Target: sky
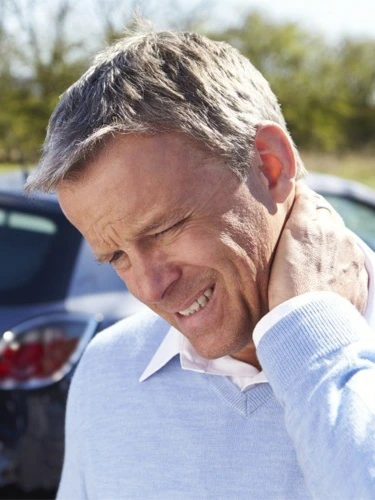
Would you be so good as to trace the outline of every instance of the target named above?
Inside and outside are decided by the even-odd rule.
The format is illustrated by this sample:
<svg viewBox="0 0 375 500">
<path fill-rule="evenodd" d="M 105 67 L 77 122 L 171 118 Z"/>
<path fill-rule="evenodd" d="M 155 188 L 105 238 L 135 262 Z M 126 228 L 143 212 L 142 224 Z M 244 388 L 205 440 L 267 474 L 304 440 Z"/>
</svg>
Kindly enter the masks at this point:
<svg viewBox="0 0 375 500">
<path fill-rule="evenodd" d="M 365 37 L 375 38 L 375 0 L 274 0 L 216 0 L 217 10 L 224 21 L 231 19 L 236 20 L 247 10 L 255 8 L 265 11 L 272 19 L 283 21 L 297 21 L 304 27 L 321 32 L 329 39 L 334 41 L 344 36 Z"/>
<path fill-rule="evenodd" d="M 320 32 L 329 40 L 335 41 L 344 36 L 365 37 L 375 38 L 375 0 L 370 0 L 138 0 L 142 4 L 151 7 L 151 12 L 160 12 L 160 21 L 155 23 L 157 27 L 165 28 L 163 21 L 165 11 L 164 6 L 172 4 L 177 6 L 176 11 L 189 11 L 193 6 L 206 4 L 210 6 L 210 9 L 197 8 L 197 12 L 211 12 L 216 25 L 223 26 L 240 21 L 246 13 L 253 9 L 264 11 L 271 19 L 278 21 L 295 21 L 305 28 Z M 78 8 L 79 16 L 86 21 L 85 26 L 90 25 L 97 17 L 92 14 L 97 11 L 97 4 L 101 2 L 110 5 L 119 2 L 125 10 L 135 4 L 137 0 L 78 0 L 73 4 Z"/>
</svg>

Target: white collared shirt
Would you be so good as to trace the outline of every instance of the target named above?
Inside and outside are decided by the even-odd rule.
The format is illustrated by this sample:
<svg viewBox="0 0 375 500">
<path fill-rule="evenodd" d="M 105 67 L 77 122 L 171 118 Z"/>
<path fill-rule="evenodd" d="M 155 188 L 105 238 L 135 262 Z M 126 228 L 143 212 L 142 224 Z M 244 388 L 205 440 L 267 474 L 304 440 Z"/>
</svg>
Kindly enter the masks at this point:
<svg viewBox="0 0 375 500">
<path fill-rule="evenodd" d="M 186 337 L 172 326 L 139 380 L 142 382 L 158 371 L 174 357 L 180 355 L 181 369 L 222 376 L 227 376 L 243 393 L 253 385 L 267 382 L 264 372 L 247 363 L 235 359 L 228 355 L 223 357 L 212 360 L 207 359 L 199 355 Z M 256 347 L 262 336 L 280 319 L 296 308 L 310 300 L 311 296 L 322 292 L 311 292 L 293 298 L 279 305 L 265 316 L 256 326 L 253 337 Z M 356 238 L 365 255 L 365 263 L 369 276 L 369 290 L 367 307 L 364 315 L 369 324 L 375 324 L 375 289 L 374 285 L 375 269 L 375 264 L 372 250 L 361 240 Z"/>
<path fill-rule="evenodd" d="M 235 359 L 230 356 L 226 356 L 211 360 L 205 358 L 199 355 L 186 337 L 173 327 L 171 327 L 146 369 L 143 373 L 139 380 L 142 382 L 162 368 L 166 364 L 175 356 L 180 354 L 181 369 L 224 376 L 228 376 L 232 382 L 236 384 L 242 391 L 246 391 L 252 384 L 267 382 L 265 375 L 252 365 Z"/>
</svg>

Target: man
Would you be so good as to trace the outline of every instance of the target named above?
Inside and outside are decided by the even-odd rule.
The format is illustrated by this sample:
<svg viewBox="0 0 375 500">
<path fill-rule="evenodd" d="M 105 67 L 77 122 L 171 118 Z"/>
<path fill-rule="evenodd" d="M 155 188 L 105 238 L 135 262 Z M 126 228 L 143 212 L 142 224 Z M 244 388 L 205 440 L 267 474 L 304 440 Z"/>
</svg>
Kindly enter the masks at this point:
<svg viewBox="0 0 375 500">
<path fill-rule="evenodd" d="M 374 324 L 372 273 L 374 258 L 369 249 L 351 235 L 326 201 L 303 186 L 304 167 L 290 137 L 277 101 L 264 78 L 234 48 L 191 33 L 148 32 L 128 36 L 98 56 L 89 71 L 64 94 L 51 119 L 40 167 L 29 180 L 28 189 L 56 190 L 64 213 L 83 234 L 100 262 L 110 263 L 134 295 L 154 311 L 125 320 L 96 337 L 87 350 L 74 377 L 68 402 L 66 453 L 58 498 L 200 499 L 205 498 L 369 498 L 375 494 L 374 400 L 373 395 L 375 340 L 368 323 Z"/>
</svg>

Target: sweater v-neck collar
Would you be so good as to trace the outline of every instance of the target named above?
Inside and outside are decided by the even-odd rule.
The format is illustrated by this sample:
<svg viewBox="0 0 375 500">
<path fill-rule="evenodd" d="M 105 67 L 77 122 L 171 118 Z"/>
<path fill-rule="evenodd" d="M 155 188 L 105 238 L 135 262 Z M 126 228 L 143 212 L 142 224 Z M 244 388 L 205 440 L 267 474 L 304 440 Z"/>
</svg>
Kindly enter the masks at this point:
<svg viewBox="0 0 375 500">
<path fill-rule="evenodd" d="M 213 390 L 222 401 L 244 417 L 248 417 L 271 399 L 275 397 L 269 383 L 256 384 L 246 391 L 242 391 L 226 377 L 208 374 L 206 373 L 204 376 L 211 389 Z"/>
<path fill-rule="evenodd" d="M 195 369 L 195 374 L 201 378 L 222 402 L 244 417 L 248 417 L 264 404 L 274 397 L 273 392 L 270 386 L 267 382 L 256 384 L 245 391 L 241 391 L 228 377 L 222 375 L 206 373 L 201 373 L 205 370 L 199 371 Z M 138 381 L 142 382 L 155 375 L 166 365 L 171 361 L 176 364 L 176 369 L 182 370 L 179 357 L 180 351 L 179 336 L 174 336 L 168 340 L 169 345 L 168 356 L 165 356 L 165 350 L 158 348 L 151 361 Z M 164 339 L 160 347 L 167 341 L 168 334 Z"/>
</svg>

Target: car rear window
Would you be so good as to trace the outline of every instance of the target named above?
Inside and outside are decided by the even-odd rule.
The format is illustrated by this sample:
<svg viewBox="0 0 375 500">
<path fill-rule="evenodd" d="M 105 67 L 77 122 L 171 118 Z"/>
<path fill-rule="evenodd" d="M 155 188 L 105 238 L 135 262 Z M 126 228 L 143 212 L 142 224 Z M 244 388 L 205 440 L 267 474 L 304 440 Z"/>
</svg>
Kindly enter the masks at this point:
<svg viewBox="0 0 375 500">
<path fill-rule="evenodd" d="M 20 197 L 0 196 L 0 305 L 13 305 L 61 300 L 66 296 L 80 243 L 81 237 L 74 227 L 68 222 L 56 204 L 49 201 L 33 203 Z"/>
</svg>

